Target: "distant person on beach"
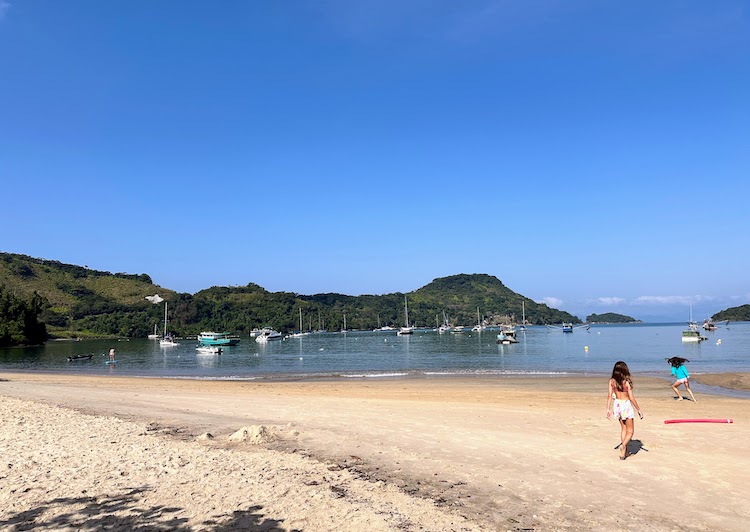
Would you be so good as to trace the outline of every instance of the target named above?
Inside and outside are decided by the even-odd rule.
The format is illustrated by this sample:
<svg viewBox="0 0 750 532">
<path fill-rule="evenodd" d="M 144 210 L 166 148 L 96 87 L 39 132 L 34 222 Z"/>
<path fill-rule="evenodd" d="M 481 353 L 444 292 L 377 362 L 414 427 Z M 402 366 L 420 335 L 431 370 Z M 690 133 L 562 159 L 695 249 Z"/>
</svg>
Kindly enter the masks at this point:
<svg viewBox="0 0 750 532">
<path fill-rule="evenodd" d="M 609 382 L 606 415 L 609 420 L 613 414 L 620 424 L 621 432 L 620 459 L 625 460 L 629 454 L 627 447 L 634 434 L 634 420 L 636 411 L 642 420 L 643 415 L 633 394 L 633 385 L 628 366 L 623 360 L 615 363 Z"/>
<path fill-rule="evenodd" d="M 683 383 L 693 402 L 697 402 L 689 385 L 689 375 L 688 371 L 684 365 L 685 362 L 690 362 L 687 359 L 679 357 L 672 357 L 666 360 L 672 365 L 671 372 L 672 375 L 676 380 L 671 386 L 677 396 L 677 400 L 683 400 L 682 394 L 677 388 Z"/>
<path fill-rule="evenodd" d="M 115 349 L 113 348 L 111 348 L 109 352 L 109 357 L 110 363 L 114 363 L 115 361 Z"/>
</svg>

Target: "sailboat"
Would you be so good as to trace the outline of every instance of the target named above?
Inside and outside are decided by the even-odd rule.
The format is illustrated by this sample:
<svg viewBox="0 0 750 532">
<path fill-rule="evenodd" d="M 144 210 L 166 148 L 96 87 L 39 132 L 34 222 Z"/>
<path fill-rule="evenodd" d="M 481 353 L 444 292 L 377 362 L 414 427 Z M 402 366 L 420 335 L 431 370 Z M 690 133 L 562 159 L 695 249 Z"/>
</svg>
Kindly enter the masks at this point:
<svg viewBox="0 0 750 532">
<path fill-rule="evenodd" d="M 441 333 L 451 332 L 452 328 L 448 322 L 447 316 L 446 315 L 444 310 L 443 313 L 443 324 L 438 327 L 438 332 Z"/>
<path fill-rule="evenodd" d="M 180 345 L 176 342 L 175 342 L 172 336 L 167 334 L 167 328 L 168 304 L 165 300 L 164 330 L 164 335 L 160 342 L 160 346 L 173 346 Z"/>
<path fill-rule="evenodd" d="M 303 326 L 302 311 L 300 306 L 299 313 L 299 327 L 300 327 L 299 331 L 292 334 L 289 336 L 294 338 L 298 337 L 302 337 L 307 336 L 311 333 L 305 332 L 303 332 Z"/>
<path fill-rule="evenodd" d="M 414 327 L 409 325 L 408 309 L 407 299 L 405 295 L 405 326 L 400 328 L 397 334 L 400 335 L 408 335 L 413 334 Z"/>
<path fill-rule="evenodd" d="M 477 325 L 475 325 L 472 329 L 472 331 L 476 332 L 480 332 L 486 329 L 486 328 L 481 322 L 479 307 L 477 309 Z"/>
<path fill-rule="evenodd" d="M 345 312 L 343 315 L 343 329 L 340 331 L 343 333 L 347 333 L 346 316 Z"/>
<path fill-rule="evenodd" d="M 526 331 L 525 316 L 525 303 L 522 299 L 522 322 L 520 326 L 519 325 L 519 330 L 524 331 Z"/>
<path fill-rule="evenodd" d="M 388 325 L 382 326 L 381 328 L 379 313 L 377 318 L 378 322 L 378 328 L 377 328 L 373 330 L 374 332 L 385 331 L 391 331 L 396 330 L 395 328 Z"/>
<path fill-rule="evenodd" d="M 156 340 L 160 338 L 160 336 L 158 333 L 158 324 L 154 324 L 154 333 L 148 335 L 148 339 L 152 340 Z"/>
<path fill-rule="evenodd" d="M 692 300 L 690 303 L 690 311 L 688 325 L 688 329 L 682 331 L 682 342 L 699 342 L 708 338 L 700 334 L 697 323 L 693 321 L 692 314 Z"/>
</svg>

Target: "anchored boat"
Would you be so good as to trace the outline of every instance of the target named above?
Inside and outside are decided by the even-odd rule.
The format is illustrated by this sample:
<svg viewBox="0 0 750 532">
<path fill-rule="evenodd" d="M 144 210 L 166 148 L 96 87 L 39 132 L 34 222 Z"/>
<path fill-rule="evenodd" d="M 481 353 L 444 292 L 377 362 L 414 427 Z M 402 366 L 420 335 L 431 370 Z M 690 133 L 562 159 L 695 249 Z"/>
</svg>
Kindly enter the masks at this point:
<svg viewBox="0 0 750 532">
<path fill-rule="evenodd" d="M 231 337 L 229 332 L 220 332 L 220 333 L 209 331 L 201 332 L 198 339 L 199 344 L 203 346 L 230 346 L 239 344 L 240 339 L 236 337 Z"/>
</svg>

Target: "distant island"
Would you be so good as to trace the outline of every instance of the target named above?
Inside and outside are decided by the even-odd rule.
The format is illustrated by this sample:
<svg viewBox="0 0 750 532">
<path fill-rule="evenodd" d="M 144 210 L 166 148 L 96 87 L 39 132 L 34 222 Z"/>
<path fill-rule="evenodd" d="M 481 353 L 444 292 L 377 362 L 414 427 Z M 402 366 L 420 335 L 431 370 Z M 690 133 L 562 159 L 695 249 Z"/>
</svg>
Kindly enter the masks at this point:
<svg viewBox="0 0 750 532">
<path fill-rule="evenodd" d="M 586 322 L 591 323 L 641 323 L 641 321 L 636 319 L 629 316 L 624 315 L 615 313 L 605 313 L 603 314 L 592 314 L 586 317 Z"/>
</svg>

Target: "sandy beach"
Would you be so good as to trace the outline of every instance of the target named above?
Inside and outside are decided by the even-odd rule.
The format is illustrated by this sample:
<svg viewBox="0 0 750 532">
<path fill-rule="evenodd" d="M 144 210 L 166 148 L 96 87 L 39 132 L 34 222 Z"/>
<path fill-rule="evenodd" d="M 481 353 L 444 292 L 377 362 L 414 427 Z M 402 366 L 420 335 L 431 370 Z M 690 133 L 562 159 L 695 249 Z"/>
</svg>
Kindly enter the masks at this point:
<svg viewBox="0 0 750 532">
<path fill-rule="evenodd" d="M 2 373 L 0 379 L 0 530 L 85 530 L 401 530 L 745 530 L 750 519 L 749 452 L 750 400 L 696 393 L 698 402 L 676 401 L 666 380 L 635 377 L 635 390 L 646 418 L 637 421 L 630 459 L 618 460 L 619 429 L 605 417 L 606 378 L 580 377 L 542 378 L 444 378 L 366 381 L 281 382 L 267 383 L 11 373 Z M 743 387 L 748 375 L 700 376 L 706 384 Z M 665 419 L 733 418 L 734 424 L 696 423 L 664 424 Z"/>
</svg>

